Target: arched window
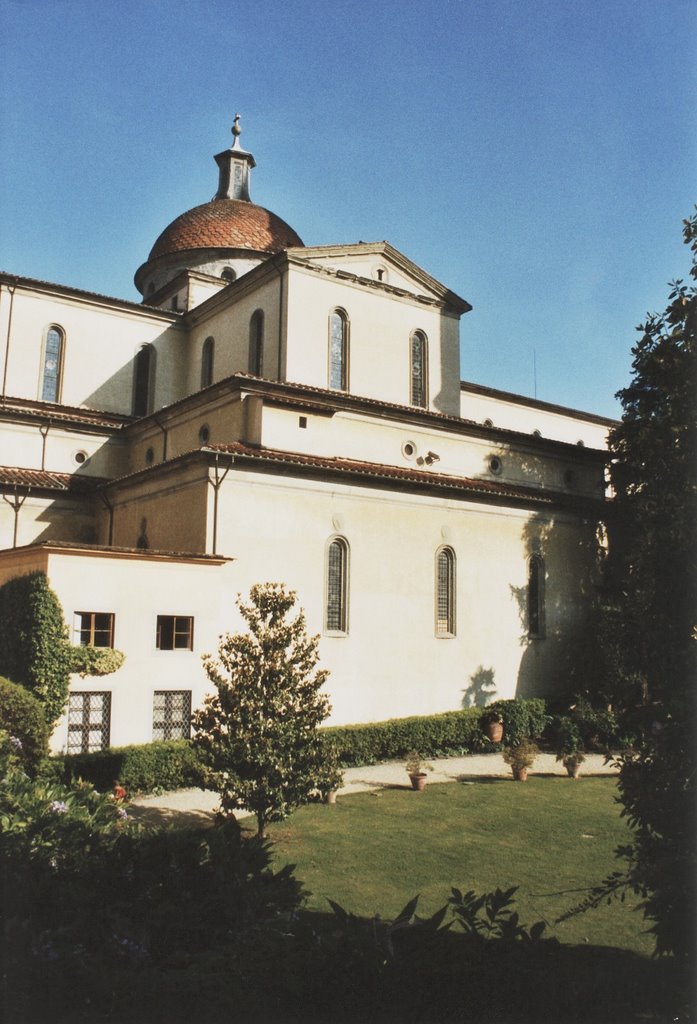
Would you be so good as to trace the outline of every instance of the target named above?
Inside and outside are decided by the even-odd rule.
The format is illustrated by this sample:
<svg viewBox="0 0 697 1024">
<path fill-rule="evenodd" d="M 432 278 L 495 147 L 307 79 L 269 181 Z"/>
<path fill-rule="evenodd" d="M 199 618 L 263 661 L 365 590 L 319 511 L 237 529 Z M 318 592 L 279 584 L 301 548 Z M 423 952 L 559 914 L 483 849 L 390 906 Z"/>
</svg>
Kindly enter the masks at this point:
<svg viewBox="0 0 697 1024">
<path fill-rule="evenodd" d="M 58 402 L 60 398 L 62 378 L 62 371 L 64 351 L 64 332 L 60 327 L 52 326 L 47 329 L 45 338 L 42 376 L 41 397 L 43 401 Z"/>
<path fill-rule="evenodd" d="M 201 370 L 201 388 L 205 388 L 211 385 L 213 381 L 214 353 L 214 341 L 213 337 L 208 337 L 204 342 L 202 349 Z"/>
<path fill-rule="evenodd" d="M 263 376 L 264 319 L 264 315 L 262 310 L 256 310 L 252 316 L 250 323 L 249 358 L 249 373 L 259 377 Z"/>
<path fill-rule="evenodd" d="M 346 633 L 348 629 L 348 546 L 345 540 L 337 537 L 330 542 L 327 549 L 326 570 L 326 605 L 325 628 L 327 632 L 336 633 Z"/>
<path fill-rule="evenodd" d="M 410 404 L 422 408 L 427 407 L 427 343 L 426 336 L 420 331 L 414 331 L 411 337 L 410 350 Z"/>
<path fill-rule="evenodd" d="M 544 636 L 545 616 L 545 568 L 544 561 L 540 555 L 535 554 L 530 557 L 528 564 L 527 610 L 528 626 L 528 635 L 532 638 L 538 638 Z"/>
<path fill-rule="evenodd" d="M 443 547 L 438 550 L 436 558 L 436 635 L 440 637 L 451 637 L 455 635 L 455 554 L 451 547 Z"/>
<path fill-rule="evenodd" d="M 342 310 L 336 309 L 330 314 L 329 323 L 329 388 L 344 391 L 348 390 L 348 318 Z"/>
<path fill-rule="evenodd" d="M 155 352 L 152 345 L 148 344 L 141 347 L 135 357 L 134 391 L 133 406 L 133 414 L 137 416 L 146 416 L 150 410 L 151 391 L 155 365 Z"/>
<path fill-rule="evenodd" d="M 236 280 L 236 274 L 233 268 L 227 267 L 222 271 L 221 275 L 221 279 L 225 281 L 226 283 L 230 283 Z"/>
</svg>

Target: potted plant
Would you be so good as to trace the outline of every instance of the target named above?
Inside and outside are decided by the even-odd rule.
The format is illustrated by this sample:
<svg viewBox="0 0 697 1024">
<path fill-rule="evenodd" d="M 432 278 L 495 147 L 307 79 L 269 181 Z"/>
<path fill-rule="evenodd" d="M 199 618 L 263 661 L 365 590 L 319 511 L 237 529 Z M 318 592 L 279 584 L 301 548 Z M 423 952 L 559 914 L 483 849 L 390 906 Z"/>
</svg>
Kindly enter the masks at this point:
<svg viewBox="0 0 697 1024">
<path fill-rule="evenodd" d="M 504 722 L 503 717 L 499 711 L 490 711 L 484 713 L 481 718 L 481 723 L 484 730 L 490 741 L 495 743 L 499 743 L 503 740 L 504 726 Z"/>
<path fill-rule="evenodd" d="M 579 777 L 581 765 L 585 759 L 582 736 L 577 725 L 570 716 L 562 716 L 555 722 L 555 740 L 556 760 L 563 763 L 569 776 L 575 779 Z"/>
<path fill-rule="evenodd" d="M 411 781 L 412 789 L 422 791 L 425 786 L 427 771 L 432 770 L 432 766 L 425 762 L 418 751 L 414 750 L 407 754 L 406 769 Z"/>
<path fill-rule="evenodd" d="M 516 744 L 506 747 L 503 752 L 503 760 L 511 766 L 514 781 L 527 781 L 528 770 L 532 765 L 539 753 L 539 747 L 528 737 L 522 737 Z"/>
</svg>

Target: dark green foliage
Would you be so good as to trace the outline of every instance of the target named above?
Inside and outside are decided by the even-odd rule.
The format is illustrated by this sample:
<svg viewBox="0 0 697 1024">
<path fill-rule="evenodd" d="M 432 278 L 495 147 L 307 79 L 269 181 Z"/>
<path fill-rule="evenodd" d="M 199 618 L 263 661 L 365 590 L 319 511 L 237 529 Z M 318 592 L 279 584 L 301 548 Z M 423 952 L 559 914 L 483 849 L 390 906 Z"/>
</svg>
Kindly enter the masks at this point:
<svg viewBox="0 0 697 1024">
<path fill-rule="evenodd" d="M 0 674 L 26 687 L 41 701 L 48 725 L 52 726 L 61 714 L 67 700 L 70 666 L 69 646 L 62 608 L 44 573 L 37 572 L 11 579 L 0 588 Z"/>
<path fill-rule="evenodd" d="M 18 758 L 28 772 L 33 774 L 48 755 L 49 732 L 41 702 L 22 686 L 0 677 L 0 729 L 5 731 L 12 740 Z"/>
<path fill-rule="evenodd" d="M 411 750 L 417 750 L 426 757 L 468 754 L 492 750 L 491 744 L 483 738 L 480 726 L 481 708 L 471 708 L 466 710 L 449 712 L 437 715 L 396 719 L 370 724 L 327 728 L 322 731 L 335 745 L 340 763 L 346 767 L 367 765 L 389 760 L 404 759 Z"/>
<path fill-rule="evenodd" d="M 485 714 L 499 714 L 503 720 L 504 728 L 504 742 L 508 745 L 515 745 L 526 737 L 535 739 L 541 737 L 549 720 L 544 699 L 539 698 L 526 699 L 500 700 L 487 706 Z"/>
<path fill-rule="evenodd" d="M 697 758 L 696 716 L 697 646 L 694 633 L 697 586 L 697 289 L 680 281 L 673 283 L 665 313 L 651 315 L 639 329 L 641 336 L 634 349 L 633 380 L 618 396 L 623 406 L 622 422 L 610 433 L 610 472 L 615 494 L 609 534 L 609 552 L 605 569 L 603 630 L 605 675 L 599 682 L 618 712 L 621 728 L 636 735 L 634 748 L 620 758 L 620 791 L 626 814 L 634 830 L 633 842 L 617 852 L 626 862 L 626 873 L 616 873 L 591 896 L 590 904 L 621 891 L 626 885 L 645 897 L 644 909 L 656 938 L 656 953 L 672 953 L 684 963 L 694 962 L 697 946 L 694 923 L 697 918 L 697 859 L 694 855 Z M 685 222 L 684 236 L 693 253 L 691 276 L 697 280 L 697 215 Z"/>
<path fill-rule="evenodd" d="M 116 779 L 120 781 L 131 795 L 195 787 L 201 785 L 201 766 L 197 755 L 190 742 L 185 740 L 159 741 L 146 744 L 112 748 L 98 752 L 56 757 L 51 759 L 51 770 L 55 777 L 65 784 L 70 785 L 80 780 L 89 782 L 102 792 L 110 792 Z"/>
</svg>

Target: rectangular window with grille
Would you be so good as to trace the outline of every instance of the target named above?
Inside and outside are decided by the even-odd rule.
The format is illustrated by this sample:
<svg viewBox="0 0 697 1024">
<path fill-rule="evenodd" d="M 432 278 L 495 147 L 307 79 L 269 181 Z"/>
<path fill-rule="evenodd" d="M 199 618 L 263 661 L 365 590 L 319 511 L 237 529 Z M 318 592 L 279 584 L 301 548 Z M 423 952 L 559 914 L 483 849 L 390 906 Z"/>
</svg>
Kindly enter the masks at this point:
<svg viewBox="0 0 697 1024">
<path fill-rule="evenodd" d="M 156 646 L 158 650 L 193 650 L 193 617 L 187 616 L 157 615 Z"/>
<path fill-rule="evenodd" d="M 85 753 L 102 750 L 110 746 L 111 691 L 104 692 L 74 692 L 69 694 L 68 713 L 68 754 Z"/>
<path fill-rule="evenodd" d="M 114 631 L 114 613 L 104 613 L 79 611 L 74 613 L 74 643 L 78 645 L 110 648 L 113 647 Z"/>
<path fill-rule="evenodd" d="M 155 691 L 153 705 L 153 740 L 189 739 L 190 735 L 191 711 L 191 691 Z"/>
<path fill-rule="evenodd" d="M 329 546 L 327 553 L 326 610 L 325 628 L 329 632 L 347 633 L 347 557 L 348 551 L 346 543 L 338 537 Z"/>
</svg>

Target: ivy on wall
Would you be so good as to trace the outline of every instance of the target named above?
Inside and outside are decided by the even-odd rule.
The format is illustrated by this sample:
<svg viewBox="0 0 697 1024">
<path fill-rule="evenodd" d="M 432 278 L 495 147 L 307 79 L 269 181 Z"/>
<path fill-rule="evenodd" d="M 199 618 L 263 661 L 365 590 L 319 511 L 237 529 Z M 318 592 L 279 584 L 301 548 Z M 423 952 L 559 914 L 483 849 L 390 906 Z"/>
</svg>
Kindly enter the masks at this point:
<svg viewBox="0 0 697 1024">
<path fill-rule="evenodd" d="M 62 713 L 67 699 L 71 664 L 70 647 L 62 608 L 44 573 L 36 572 L 13 578 L 0 587 L 0 674 L 24 686 L 42 703 L 47 722 L 52 725 Z"/>
</svg>

